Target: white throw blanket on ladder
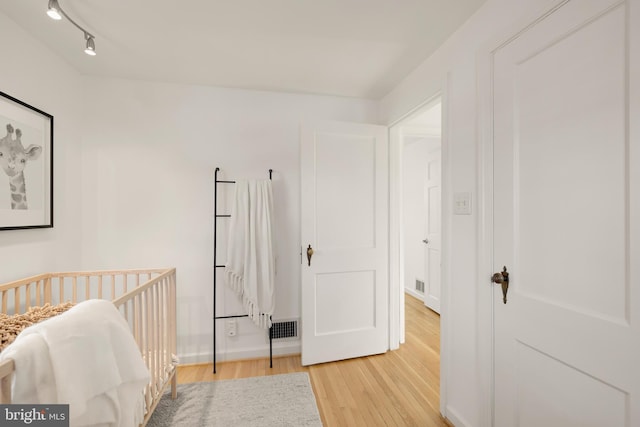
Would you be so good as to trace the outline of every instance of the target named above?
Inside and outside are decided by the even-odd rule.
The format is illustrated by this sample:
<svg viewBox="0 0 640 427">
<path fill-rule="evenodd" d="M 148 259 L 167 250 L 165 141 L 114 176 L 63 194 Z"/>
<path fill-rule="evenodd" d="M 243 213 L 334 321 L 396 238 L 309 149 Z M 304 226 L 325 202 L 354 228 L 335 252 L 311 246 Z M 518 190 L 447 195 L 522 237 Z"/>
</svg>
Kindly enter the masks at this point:
<svg viewBox="0 0 640 427">
<path fill-rule="evenodd" d="M 274 290 L 275 278 L 275 257 L 273 248 L 272 223 L 273 202 L 271 180 L 236 180 L 234 204 L 231 214 L 227 251 L 227 259 L 225 265 L 225 276 L 228 284 L 241 298 L 248 315 L 256 325 L 266 329 L 271 326 L 271 319 L 275 306 Z"/>
</svg>

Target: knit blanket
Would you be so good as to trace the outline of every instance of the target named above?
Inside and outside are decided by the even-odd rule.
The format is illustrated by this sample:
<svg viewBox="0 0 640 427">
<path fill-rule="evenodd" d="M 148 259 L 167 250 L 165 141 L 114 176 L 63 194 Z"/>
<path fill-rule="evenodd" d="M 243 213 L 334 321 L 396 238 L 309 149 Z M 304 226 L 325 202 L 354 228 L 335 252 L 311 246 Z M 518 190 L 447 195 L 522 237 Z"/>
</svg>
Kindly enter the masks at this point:
<svg viewBox="0 0 640 427">
<path fill-rule="evenodd" d="M 26 313 L 9 315 L 0 312 L 0 352 L 13 343 L 19 333 L 26 328 L 32 325 L 60 314 L 70 309 L 74 304 L 70 302 L 66 302 L 58 305 L 51 305 L 48 303 L 43 306 L 31 307 Z"/>
</svg>

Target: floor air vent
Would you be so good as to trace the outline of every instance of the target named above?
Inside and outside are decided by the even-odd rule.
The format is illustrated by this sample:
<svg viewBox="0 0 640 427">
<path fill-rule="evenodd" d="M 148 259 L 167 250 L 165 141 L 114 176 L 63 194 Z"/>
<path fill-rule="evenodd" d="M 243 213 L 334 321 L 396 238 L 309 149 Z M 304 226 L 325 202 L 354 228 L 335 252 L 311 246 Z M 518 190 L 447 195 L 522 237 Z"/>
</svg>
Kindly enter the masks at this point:
<svg viewBox="0 0 640 427">
<path fill-rule="evenodd" d="M 271 333 L 273 339 L 296 338 L 298 337 L 298 320 L 293 320 L 291 321 L 278 321 L 272 323 Z"/>
<path fill-rule="evenodd" d="M 425 285 L 424 281 L 423 281 L 416 279 L 415 288 L 416 291 L 419 292 L 424 293 Z"/>
</svg>

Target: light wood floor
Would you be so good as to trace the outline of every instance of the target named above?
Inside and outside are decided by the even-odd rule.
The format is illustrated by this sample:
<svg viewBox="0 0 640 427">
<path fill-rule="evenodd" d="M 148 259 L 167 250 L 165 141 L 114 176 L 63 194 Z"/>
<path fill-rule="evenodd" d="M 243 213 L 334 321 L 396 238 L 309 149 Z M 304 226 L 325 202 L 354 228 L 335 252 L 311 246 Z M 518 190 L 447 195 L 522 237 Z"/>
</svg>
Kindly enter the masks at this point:
<svg viewBox="0 0 640 427">
<path fill-rule="evenodd" d="M 439 353 L 440 339 L 439 316 L 425 307 L 419 300 L 406 294 L 406 342 L 400 349 L 380 355 L 303 367 L 299 355 L 274 358 L 271 370 L 268 359 L 250 360 L 218 363 L 216 375 L 212 374 L 212 364 L 183 366 L 178 369 L 178 383 L 210 381 L 299 372 L 309 373 L 324 427 L 361 426 L 393 426 L 448 427 L 439 414 Z"/>
</svg>

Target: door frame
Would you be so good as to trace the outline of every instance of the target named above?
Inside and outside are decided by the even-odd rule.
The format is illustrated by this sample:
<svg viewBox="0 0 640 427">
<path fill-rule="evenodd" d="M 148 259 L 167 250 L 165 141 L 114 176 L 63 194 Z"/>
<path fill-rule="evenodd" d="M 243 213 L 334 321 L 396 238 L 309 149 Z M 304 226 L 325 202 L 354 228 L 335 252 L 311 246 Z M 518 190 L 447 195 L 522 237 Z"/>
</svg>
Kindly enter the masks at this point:
<svg viewBox="0 0 640 427">
<path fill-rule="evenodd" d="M 452 205 L 451 176 L 452 169 L 449 142 L 450 128 L 450 98 L 451 76 L 449 72 L 431 94 L 416 106 L 388 125 L 389 129 L 389 226 L 389 346 L 391 350 L 398 349 L 405 340 L 404 291 L 404 272 L 402 268 L 403 249 L 402 231 L 403 227 L 402 210 L 402 139 L 397 125 L 438 98 L 440 98 L 442 106 L 442 127 L 441 144 L 442 156 L 441 165 L 442 169 L 441 198 L 442 215 L 441 230 L 442 242 L 441 251 L 441 297 L 440 332 L 440 413 L 447 418 L 447 386 L 450 348 L 449 323 L 450 301 L 448 289 L 451 275 L 451 251 L 450 242 L 452 233 L 451 224 Z"/>
<path fill-rule="evenodd" d="M 477 392 L 480 427 L 492 427 L 495 421 L 494 410 L 495 406 L 494 324 L 494 311 L 495 307 L 494 286 L 490 279 L 493 273 L 494 260 L 493 255 L 494 210 L 493 175 L 493 137 L 493 92 L 494 88 L 493 69 L 494 57 L 497 51 L 572 0 L 547 0 L 518 19 L 514 20 L 512 25 L 483 45 L 476 58 L 477 126 L 477 205 L 477 233 L 476 262 L 477 292 L 476 296 L 477 316 L 477 362 L 478 388 Z"/>
</svg>

